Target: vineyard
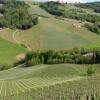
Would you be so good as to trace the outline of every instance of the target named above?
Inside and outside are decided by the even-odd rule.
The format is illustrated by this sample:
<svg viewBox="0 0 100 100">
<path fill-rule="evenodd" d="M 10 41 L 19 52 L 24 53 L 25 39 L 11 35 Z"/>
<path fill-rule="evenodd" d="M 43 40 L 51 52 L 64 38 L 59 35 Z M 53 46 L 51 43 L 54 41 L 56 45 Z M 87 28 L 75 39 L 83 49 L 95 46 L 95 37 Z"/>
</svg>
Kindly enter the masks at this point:
<svg viewBox="0 0 100 100">
<path fill-rule="evenodd" d="M 3 90 L 0 91 L 0 93 L 3 97 L 0 98 L 0 100 L 7 100 L 5 99 L 10 100 L 100 100 L 100 82 L 99 77 L 97 78 L 98 77 L 94 78 L 96 77 L 92 77 L 90 78 L 83 79 L 81 80 L 77 80 L 66 82 L 65 82 L 61 84 L 58 83 L 54 85 L 41 87 L 41 86 L 41 85 L 36 84 L 35 85 L 34 80 L 21 80 L 13 81 L 9 81 L 3 82 L 3 80 L 0 84 L 2 84 L 1 87 L 2 88 L 3 86 Z M 44 82 L 44 86 L 45 85 L 48 83 Z M 36 88 L 34 88 L 38 86 L 40 86 L 40 87 Z"/>
<path fill-rule="evenodd" d="M 0 72 L 0 100 L 100 100 L 100 76 L 99 72 L 100 70 L 99 65 L 91 65 L 96 67 L 96 74 L 92 76 L 88 76 L 80 75 L 80 73 L 86 74 L 86 69 L 89 65 L 84 66 L 80 65 L 62 64 L 58 64 L 60 65 L 39 65 L 32 67 L 26 68 L 22 68 L 18 67 L 7 70 Z"/>
</svg>

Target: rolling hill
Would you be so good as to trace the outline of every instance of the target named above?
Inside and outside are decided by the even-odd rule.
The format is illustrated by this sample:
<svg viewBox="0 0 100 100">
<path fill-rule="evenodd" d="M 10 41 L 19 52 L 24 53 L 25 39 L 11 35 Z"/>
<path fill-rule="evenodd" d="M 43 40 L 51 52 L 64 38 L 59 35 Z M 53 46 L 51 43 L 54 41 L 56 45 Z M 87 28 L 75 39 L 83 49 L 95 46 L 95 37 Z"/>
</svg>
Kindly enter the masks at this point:
<svg viewBox="0 0 100 100">
<path fill-rule="evenodd" d="M 0 68 L 5 65 L 7 64 L 8 69 L 1 71 L 0 72 L 0 100 L 90 100 L 89 97 L 93 100 L 100 100 L 100 64 L 55 64 L 50 65 L 46 64 L 35 65 L 30 67 L 28 66 L 11 66 L 16 60 L 17 56 L 31 50 L 34 51 L 38 51 L 38 50 L 42 51 L 49 50 L 61 50 L 61 52 L 66 49 L 71 49 L 75 47 L 89 48 L 91 50 L 90 48 L 99 48 L 97 55 L 94 56 L 95 52 L 91 53 L 91 51 L 84 53 L 85 52 L 82 48 L 83 51 L 79 51 L 79 49 L 74 49 L 77 51 L 72 51 L 72 52 L 65 51 L 65 53 L 61 53 L 64 55 L 63 58 L 60 52 L 58 52 L 59 54 L 58 58 L 60 57 L 64 59 L 65 60 L 64 56 L 66 56 L 72 54 L 71 56 L 76 62 L 75 56 L 78 56 L 82 62 L 83 63 L 83 59 L 81 59 L 81 55 L 83 58 L 94 58 L 90 61 L 95 60 L 95 58 L 99 59 L 100 53 L 99 54 L 100 46 L 100 35 L 95 34 L 87 29 L 88 28 L 83 27 L 86 22 L 78 20 L 55 16 L 49 13 L 43 9 L 37 4 L 33 5 L 35 4 L 26 0 L 25 1 L 29 6 L 29 14 L 38 17 L 38 19 L 39 23 L 33 27 L 30 28 L 26 30 L 14 29 L 5 28 L 1 30 L 0 31 Z M 76 7 L 72 4 L 68 4 L 68 5 L 61 6 L 61 9 L 66 6 L 69 9 L 65 9 L 73 12 L 73 8 L 78 9 L 78 14 L 80 11 L 84 11 L 81 13 L 88 13 L 100 15 L 100 14 L 92 11 L 93 10 L 82 8 Z M 29 55 L 33 56 L 38 59 L 37 57 L 39 57 L 43 58 L 43 56 L 36 56 L 34 52 L 33 51 L 34 55 L 31 55 L 29 51 Z M 57 58 L 56 53 L 53 54 L 55 55 L 53 55 L 55 59 Z M 92 71 L 92 74 L 88 74 L 88 71 Z M 43 55 L 47 58 L 48 53 Z M 71 59 L 69 56 L 69 63 Z M 31 63 L 31 61 L 29 58 L 29 62 Z M 93 57 L 90 57 L 91 55 L 92 54 Z M 77 55 L 75 55 L 75 52 L 76 52 Z M 53 57 L 51 56 L 49 55 L 49 57 Z M 82 52 L 82 55 L 81 54 L 80 52 Z M 33 60 L 36 61 L 36 59 Z"/>
<path fill-rule="evenodd" d="M 30 14 L 35 15 L 39 17 L 39 24 L 27 30 L 20 30 L 15 33 L 16 30 L 11 30 L 13 29 L 6 28 L 1 31 L 0 32 L 0 37 L 15 44 L 18 44 L 14 46 L 22 45 L 23 45 L 29 49 L 31 49 L 35 51 L 38 50 L 50 50 L 48 49 L 61 50 L 70 49 L 76 47 L 94 48 L 100 48 L 99 43 L 100 45 L 100 36 L 93 33 L 88 30 L 84 27 L 82 27 L 78 28 L 73 26 L 73 24 L 78 24 L 81 22 L 76 20 L 64 18 L 62 21 L 62 19 L 54 18 L 56 17 L 52 15 L 47 12 L 41 8 L 40 9 L 39 5 L 34 5 L 34 4 L 30 2 L 26 2 L 28 3 L 30 7 L 29 10 Z M 12 61 L 15 61 L 11 59 L 11 61 L 10 60 L 10 58 L 8 62 L 14 62 Z M 13 58 L 15 58 L 15 55 L 10 55 Z M 2 55 L 4 51 L 2 51 L 1 53 Z M 71 7 L 74 7 L 72 4 Z M 70 7 L 71 6 L 68 6 L 69 9 Z M 85 23 L 81 23 L 82 25 Z M 6 59 L 5 57 L 7 56 L 3 57 Z M 20 46 L 18 47 L 21 48 Z M 7 54 L 9 55 L 9 53 Z"/>
<path fill-rule="evenodd" d="M 18 100 L 24 100 L 25 97 L 25 99 L 26 100 L 32 100 L 26 98 L 32 98 L 32 95 L 37 97 L 36 94 L 35 96 L 36 92 L 39 96 L 39 91 L 44 91 L 40 93 L 45 93 L 45 91 L 48 87 L 48 89 L 50 88 L 55 89 L 56 87 L 56 85 L 63 86 L 64 86 L 65 83 L 66 89 L 72 85 L 72 87 L 74 87 L 74 83 L 77 83 L 75 87 L 77 87 L 77 85 L 78 83 L 81 88 L 81 83 L 84 85 L 87 85 L 87 83 L 82 83 L 84 81 L 90 82 L 88 81 L 86 76 L 84 76 L 86 73 L 87 67 L 91 65 L 82 66 L 82 65 L 65 64 L 61 64 L 57 65 L 39 65 L 27 68 L 22 68 L 18 67 L 3 71 L 0 72 L 0 94 L 1 100 L 5 100 L 4 99 L 6 96 L 7 100 L 11 100 L 11 98 L 17 100 L 17 98 L 19 98 Z M 100 71 L 99 65 L 92 65 L 92 66 L 96 67 L 96 73 L 93 77 L 94 77 L 98 76 L 97 79 L 99 78 L 99 69 Z M 95 80 L 95 87 L 99 86 L 98 85 L 99 80 Z M 60 87 L 59 86 L 58 91 L 59 93 L 60 91 L 59 92 Z M 49 95 L 50 94 L 49 92 L 50 90 L 48 90 Z M 26 96 L 24 97 L 23 95 L 25 94 Z M 40 100 L 40 97 L 38 97 L 39 99 L 37 100 Z M 91 80 L 93 78 L 91 77 L 90 77 Z M 54 91 L 55 93 L 56 95 L 56 91 Z M 91 83 L 90 88 L 92 85 Z M 79 86 L 77 89 L 78 90 Z M 68 85 L 69 84 L 71 85 Z M 35 95 L 34 93 L 35 92 Z M 21 99 L 22 98 L 24 99 Z"/>
<path fill-rule="evenodd" d="M 22 47 L 16 44 L 10 42 L 1 38 L 0 39 L 0 64 L 5 64 L 3 65 L 10 64 L 11 64 L 15 62 L 16 60 L 16 56 L 20 54 L 25 52 L 26 51 L 25 48 Z"/>
<path fill-rule="evenodd" d="M 85 28 L 83 27 L 79 28 L 73 27 L 73 24 L 77 24 L 80 22 L 76 20 L 67 19 L 66 17 L 64 20 L 61 20 L 57 19 L 53 16 L 50 17 L 48 13 L 43 11 L 39 6 L 35 5 L 35 8 L 34 5 L 33 6 L 32 4 L 30 9 L 32 14 L 34 14 L 35 11 L 39 17 L 39 24 L 32 28 L 24 31 L 21 30 L 15 34 L 15 37 L 20 43 L 25 44 L 34 50 L 43 50 L 54 49 L 58 50 L 65 49 L 69 49 L 75 47 L 84 47 L 94 45 L 92 46 L 98 47 L 100 42 L 100 36 L 98 36 L 89 31 Z M 42 17 L 40 17 L 44 15 L 45 17 L 49 16 L 48 18 Z M 39 15 L 39 14 L 43 14 L 43 15 Z M 9 32 L 8 35 L 10 35 Z M 10 36 L 11 38 L 13 37 L 11 36 Z M 39 9 L 39 13 L 38 11 Z M 4 35 L 3 37 L 5 37 Z"/>
<path fill-rule="evenodd" d="M 92 3 L 86 3 L 76 4 L 75 6 L 82 8 L 84 8 L 87 9 L 85 8 L 93 10 L 95 12 L 100 13 L 100 2 L 94 2 Z"/>
</svg>

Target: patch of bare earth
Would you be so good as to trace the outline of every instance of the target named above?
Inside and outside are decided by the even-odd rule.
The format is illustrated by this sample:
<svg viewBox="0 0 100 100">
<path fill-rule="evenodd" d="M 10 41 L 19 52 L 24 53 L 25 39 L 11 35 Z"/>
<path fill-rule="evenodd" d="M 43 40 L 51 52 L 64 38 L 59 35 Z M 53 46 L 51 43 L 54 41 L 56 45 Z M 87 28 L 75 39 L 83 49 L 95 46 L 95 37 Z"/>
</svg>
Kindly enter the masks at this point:
<svg viewBox="0 0 100 100">
<path fill-rule="evenodd" d="M 25 59 L 25 54 L 18 54 L 17 56 L 16 54 L 16 59 L 19 61 Z"/>
</svg>

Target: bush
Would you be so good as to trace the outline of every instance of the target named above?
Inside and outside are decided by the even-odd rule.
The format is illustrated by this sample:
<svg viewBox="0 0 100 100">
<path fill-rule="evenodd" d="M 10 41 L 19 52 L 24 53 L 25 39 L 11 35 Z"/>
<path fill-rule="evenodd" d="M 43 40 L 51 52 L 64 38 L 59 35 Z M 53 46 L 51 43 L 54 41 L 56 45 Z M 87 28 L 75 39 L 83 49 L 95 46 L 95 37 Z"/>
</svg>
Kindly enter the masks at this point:
<svg viewBox="0 0 100 100">
<path fill-rule="evenodd" d="M 94 24 L 85 24 L 85 27 L 92 32 L 97 33 L 95 34 L 100 34 L 100 30 L 98 26 Z"/>
<path fill-rule="evenodd" d="M 89 76 L 94 74 L 96 70 L 95 69 L 94 67 L 88 67 L 87 72 L 88 77 Z"/>
<path fill-rule="evenodd" d="M 6 70 L 12 68 L 14 66 L 11 65 L 3 64 L 1 65 L 0 66 L 0 71 Z"/>
</svg>

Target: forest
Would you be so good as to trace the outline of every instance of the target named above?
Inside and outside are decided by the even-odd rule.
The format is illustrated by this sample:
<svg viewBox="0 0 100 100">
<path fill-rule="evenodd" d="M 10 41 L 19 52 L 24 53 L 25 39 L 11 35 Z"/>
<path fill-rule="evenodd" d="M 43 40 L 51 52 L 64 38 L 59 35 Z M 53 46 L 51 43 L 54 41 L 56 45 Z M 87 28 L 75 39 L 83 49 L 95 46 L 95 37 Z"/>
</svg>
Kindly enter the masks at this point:
<svg viewBox="0 0 100 100">
<path fill-rule="evenodd" d="M 0 13 L 4 15 L 1 17 L 0 18 L 0 27 L 4 28 L 2 27 L 8 27 L 12 29 L 19 28 L 17 29 L 22 29 L 24 30 L 30 28 L 35 25 L 38 24 L 38 17 L 30 15 L 28 11 L 29 6 L 24 2 L 22 1 L 8 0 L 4 0 L 6 1 L 1 0 L 0 3 L 2 7 L 0 7 Z"/>
</svg>

